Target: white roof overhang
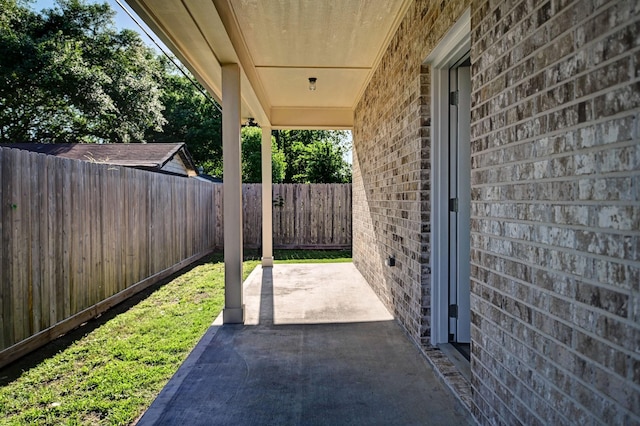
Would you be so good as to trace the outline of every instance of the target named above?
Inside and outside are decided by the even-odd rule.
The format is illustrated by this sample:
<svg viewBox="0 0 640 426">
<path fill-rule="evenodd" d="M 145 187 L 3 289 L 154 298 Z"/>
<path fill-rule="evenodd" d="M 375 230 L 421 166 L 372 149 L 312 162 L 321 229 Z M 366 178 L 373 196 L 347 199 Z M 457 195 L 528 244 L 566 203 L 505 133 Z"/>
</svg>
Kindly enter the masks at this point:
<svg viewBox="0 0 640 426">
<path fill-rule="evenodd" d="M 241 68 L 242 119 L 251 117 L 262 125 L 269 125 L 274 128 L 303 129 L 350 129 L 353 125 L 353 112 L 412 0 L 126 0 L 145 22 L 215 98 L 221 100 L 221 65 L 237 62 Z M 309 77 L 317 77 L 317 90 L 309 91 Z"/>
</svg>

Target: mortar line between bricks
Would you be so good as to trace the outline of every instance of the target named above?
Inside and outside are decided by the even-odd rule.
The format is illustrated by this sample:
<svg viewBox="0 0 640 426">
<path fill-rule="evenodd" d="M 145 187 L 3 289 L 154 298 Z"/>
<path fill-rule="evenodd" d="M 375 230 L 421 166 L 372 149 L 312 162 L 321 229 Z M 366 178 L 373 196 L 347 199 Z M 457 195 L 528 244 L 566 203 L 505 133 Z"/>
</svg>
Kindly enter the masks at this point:
<svg viewBox="0 0 640 426">
<path fill-rule="evenodd" d="M 561 103 L 554 107 L 535 112 L 531 117 L 543 117 L 569 108 L 586 101 L 591 101 L 600 96 L 610 93 L 611 91 L 624 88 L 637 82 L 638 78 L 627 80 L 623 83 L 618 83 L 579 97 L 575 97 L 569 101 Z M 482 121 L 500 116 L 509 108 L 515 108 L 528 102 L 533 101 L 549 92 L 562 87 L 569 83 L 575 83 L 575 80 L 567 79 L 550 86 L 545 86 L 538 91 L 528 96 L 524 96 L 504 107 L 498 107 L 490 112 L 487 108 L 487 114 L 482 116 L 482 120 L 473 122 L 472 126 L 478 126 Z M 478 104 L 474 104 L 471 108 L 472 115 L 476 111 L 481 110 L 484 105 L 487 105 L 498 99 L 499 94 L 489 98 Z M 617 57 L 617 62 L 626 57 L 630 62 L 634 58 L 633 54 L 640 51 L 640 46 L 621 57 Z M 597 68 L 591 69 L 587 72 L 581 73 L 576 79 L 603 69 L 605 66 Z M 510 127 L 500 127 L 499 129 L 491 130 L 484 135 L 490 135 L 499 131 L 503 131 Z M 523 119 L 507 124 L 510 126 L 527 122 L 530 120 Z M 516 90 L 519 85 L 504 90 Z M 596 120 L 589 120 L 590 123 Z M 479 90 L 474 89 L 474 93 Z M 613 65 L 608 63 L 606 66 Z"/>
<path fill-rule="evenodd" d="M 589 365 L 596 367 L 606 373 L 615 375 L 620 381 L 625 382 L 627 378 L 613 371 L 608 367 L 606 367 L 597 361 L 585 356 L 578 350 L 553 338 L 548 334 L 539 330 L 532 326 L 526 326 L 527 323 L 523 321 L 518 321 L 529 329 L 534 331 L 556 345 L 561 346 L 570 352 L 578 356 L 578 358 L 584 361 Z M 509 333 L 510 337 L 511 337 L 527 346 L 524 342 L 513 335 Z M 479 315 L 484 319 L 486 319 L 493 324 L 497 324 L 484 315 Z M 564 321 L 556 317 L 553 318 L 558 320 L 558 322 L 565 323 Z M 587 332 L 582 333 L 591 337 L 594 335 Z M 565 369 L 565 371 L 574 376 L 576 375 Z M 640 386 L 631 386 L 637 390 Z M 602 342 L 602 339 L 596 339 L 597 341 Z M 500 309 L 494 305 L 492 305 L 496 309 Z M 615 403 L 622 405 L 619 401 Z M 612 347 L 609 343 L 607 346 Z"/>
<path fill-rule="evenodd" d="M 577 231 L 581 231 L 593 233 L 598 230 L 603 231 L 608 234 L 624 237 L 640 237 L 640 230 L 619 230 L 607 228 L 599 228 L 587 225 L 577 224 L 567 224 L 551 222 L 544 222 L 497 215 L 475 215 L 473 214 L 469 217 L 474 220 L 499 222 L 505 224 L 517 224 L 528 225 L 538 227 L 558 228 Z M 481 203 L 472 201 L 472 204 L 491 205 L 514 205 L 512 204 L 545 206 L 551 208 L 558 204 L 553 203 L 526 203 L 514 201 L 494 202 L 487 202 Z M 498 234 L 488 233 L 487 236 L 494 236 L 519 242 L 525 241 L 545 246 L 546 244 L 523 238 L 516 238 Z M 638 261 L 623 259 L 602 255 L 595 253 L 586 253 L 582 251 L 579 253 L 611 258 L 619 261 L 637 263 Z M 574 206 L 585 207 L 600 207 L 600 205 L 591 203 L 589 204 L 575 203 L 577 204 L 567 204 L 557 205 L 568 207 Z M 471 234 L 483 234 L 488 231 L 479 232 L 471 230 Z M 553 246 L 561 249 L 569 247 Z M 630 207 L 625 204 L 619 207 Z M 610 205 L 617 205 L 615 202 Z"/>
<path fill-rule="evenodd" d="M 600 342 L 613 349 L 618 350 L 626 355 L 633 357 L 637 355 L 635 351 L 622 347 L 615 343 L 605 340 L 600 336 L 573 323 L 554 315 L 553 312 L 549 312 L 535 307 L 529 303 L 520 299 L 516 299 L 511 295 L 488 284 L 472 278 L 473 281 L 482 286 L 490 288 L 494 292 L 518 302 L 534 311 L 552 319 L 562 324 L 571 328 L 572 330 L 577 329 L 582 333 Z M 578 353 L 576 349 L 552 337 L 546 333 L 542 332 L 535 326 L 531 325 L 527 327 L 547 336 L 552 341 L 566 347 L 572 351 Z M 625 380 L 628 379 L 602 364 L 597 364 L 604 370 L 606 370 Z M 523 324 L 528 324 L 528 323 L 510 314 L 505 311 L 501 311 L 516 319 Z M 575 304 L 579 304 L 584 306 L 591 307 L 575 300 L 567 300 Z M 532 287 L 542 292 L 544 289 L 534 285 L 529 285 L 526 287 Z M 586 357 L 590 363 L 597 363 L 599 362 Z M 560 299 L 566 300 L 566 297 L 557 297 Z M 640 390 L 640 384 L 635 386 Z M 487 301 L 497 309 L 498 307 Z M 497 275 L 505 276 L 496 272 Z M 481 297 L 476 295 L 479 299 Z M 557 294 L 552 295 L 557 296 Z"/>
<path fill-rule="evenodd" d="M 592 418 L 596 420 L 599 424 L 604 425 L 605 423 L 603 422 L 583 405 L 568 394 L 556 386 L 555 383 L 544 380 L 542 380 L 553 388 L 560 393 L 564 395 L 570 400 L 579 408 L 583 410 L 586 413 Z M 522 380 L 520 378 L 517 373 L 513 372 L 505 366 L 501 364 L 512 376 L 521 383 L 533 393 L 546 402 L 546 400 L 531 388 Z M 490 368 L 477 357 L 474 357 L 477 363 L 481 365 L 495 380 L 504 385 L 505 388 L 508 388 L 492 371 Z M 485 347 L 476 342 L 476 343 L 482 351 L 488 354 L 492 358 L 496 359 Z M 494 339 L 487 335 L 486 335 L 488 340 L 499 346 L 504 348 L 505 347 Z M 521 399 L 516 396 L 516 397 L 526 408 L 529 404 L 525 404 Z M 511 336 L 516 340 L 525 346 L 527 346 L 521 340 Z M 554 412 L 558 413 L 562 418 L 564 415 L 554 408 Z M 495 323 L 483 316 L 483 320 L 485 319 L 489 322 L 495 325 Z M 505 349 L 506 352 L 513 355 L 512 352 Z M 472 323 L 472 327 L 476 328 L 476 332 L 478 329 Z M 545 376 L 538 375 L 543 378 Z M 570 422 L 565 423 L 570 425 Z M 543 421 L 540 423 L 545 424 Z"/>
<path fill-rule="evenodd" d="M 537 183 L 572 182 L 578 182 L 587 179 L 625 178 L 632 178 L 636 176 L 640 176 L 640 170 L 624 171 L 600 172 L 577 175 L 570 175 L 558 177 L 550 177 L 532 178 Z M 500 187 L 521 184 L 528 184 L 532 183 L 532 179 L 524 180 L 500 181 L 489 183 L 476 183 L 472 184 L 472 188 L 485 188 Z M 541 160 L 521 161 L 511 163 L 500 163 L 499 166 L 509 166 L 538 163 Z M 481 169 L 472 169 L 471 173 L 496 170 L 496 165 L 493 168 L 489 167 Z M 637 145 L 637 141 L 633 141 L 627 146 L 622 146 L 617 148 L 633 147 Z M 582 151 L 569 155 L 563 157 L 573 157 L 582 154 Z M 626 200 L 599 200 L 604 201 L 621 202 Z M 605 151 L 605 148 L 600 151 Z M 634 200 L 628 200 L 633 202 Z"/>
<path fill-rule="evenodd" d="M 487 132 L 482 135 L 488 136 L 498 131 L 502 131 L 516 125 L 527 123 L 533 118 L 539 118 L 554 114 L 570 108 L 586 101 L 590 102 L 601 96 L 606 95 L 616 90 L 635 85 L 640 80 L 639 76 L 634 79 L 626 80 L 622 83 L 618 83 L 560 104 L 554 107 L 533 113 L 532 115 L 509 124 L 508 126 Z M 520 100 L 509 105 L 509 107 L 513 108 L 534 100 L 550 91 L 545 88 L 529 96 L 520 99 Z M 497 111 L 482 116 L 481 119 L 475 121 L 470 127 L 479 127 L 484 121 L 499 117 L 505 112 L 506 107 L 499 107 Z M 472 108 L 472 113 L 486 103 L 496 99 L 495 95 L 483 103 Z M 593 123 L 589 119 L 586 123 Z M 628 60 L 632 60 L 631 55 Z"/>
<path fill-rule="evenodd" d="M 528 424 L 526 422 L 513 412 L 513 407 L 509 407 L 502 398 L 498 396 L 494 390 L 495 386 L 490 386 L 485 379 L 480 380 L 483 387 L 489 391 L 494 396 L 494 400 L 499 401 L 500 405 L 506 408 L 507 411 L 523 425 Z M 545 423 L 529 405 L 525 403 L 517 394 L 513 393 L 512 395 L 520 404 L 528 412 L 540 422 L 543 426 Z M 474 357 L 477 363 L 484 367 L 484 369 L 497 383 L 501 384 L 503 389 L 508 389 L 505 383 L 498 378 L 476 357 Z M 520 380 L 516 375 L 516 380 L 523 383 L 524 387 L 527 387 L 522 380 Z M 495 410 L 494 404 L 488 404 L 491 408 Z M 539 398 L 541 398 L 537 393 L 533 393 Z M 482 396 L 481 392 L 476 393 Z M 484 348 L 480 345 L 477 345 L 481 348 Z M 509 369 L 505 369 L 511 373 Z M 544 402 L 549 405 L 545 400 Z"/>
<path fill-rule="evenodd" d="M 493 47 L 497 45 L 501 38 L 495 36 L 495 31 L 492 31 L 498 26 L 498 21 L 497 23 L 488 25 L 489 29 L 484 32 L 482 37 L 478 40 L 475 40 L 475 44 L 481 43 L 485 39 L 492 39 L 495 41 L 491 44 L 487 43 L 484 47 L 484 51 L 489 50 Z M 489 8 L 487 13 L 484 14 L 485 18 L 476 24 L 476 28 L 481 28 L 483 23 L 488 22 L 490 23 L 493 19 L 492 17 L 499 6 L 492 8 L 494 9 Z M 528 18 L 532 16 L 542 7 L 543 3 L 539 2 L 540 6 L 533 9 L 519 20 L 517 24 L 524 22 Z M 517 3 L 513 1 L 513 6 L 509 9 L 501 13 L 502 17 L 510 16 L 513 11 L 517 8 Z M 514 24 L 508 31 L 504 32 L 502 36 L 506 37 L 509 32 L 513 31 Z M 571 7 L 573 3 L 564 7 L 566 8 Z M 550 20 L 543 24 L 543 25 L 547 24 Z"/>
<path fill-rule="evenodd" d="M 556 38 L 549 40 L 527 56 L 523 57 L 515 64 L 489 79 L 484 85 L 476 87 L 478 90 L 489 85 L 499 78 L 503 78 L 511 71 L 524 64 L 528 59 L 536 57 L 538 53 L 549 47 L 550 43 L 573 32 L 577 29 L 584 25 L 585 22 L 593 19 L 593 16 L 589 16 L 558 35 Z M 574 39 L 574 49 L 554 62 L 545 65 L 545 69 L 539 71 L 534 76 L 540 73 L 544 73 L 546 69 L 555 66 L 564 62 L 569 58 L 576 56 L 579 50 L 585 50 L 622 30 L 622 28 L 615 27 L 593 39 L 576 49 Z M 609 65 L 614 62 L 625 56 L 635 52 L 637 48 L 631 50 L 625 51 L 619 55 L 602 62 L 598 66 L 602 65 L 604 66 Z M 491 63 L 496 64 L 509 55 L 516 49 L 526 41 L 522 42 L 512 46 Z M 587 74 L 594 69 L 588 69 L 565 80 L 570 81 Z M 546 22 L 541 26 L 536 29 L 540 30 L 554 21 L 561 19 L 556 15 Z M 484 53 L 489 51 L 491 47 L 503 39 L 498 37 L 495 44 L 485 47 Z M 636 17 L 636 19 L 629 22 L 626 28 L 640 21 L 640 17 Z M 552 89 L 557 87 L 562 84 L 559 82 L 554 85 L 547 88 Z M 517 23 L 519 24 L 526 20 L 526 17 L 533 15 L 533 12 Z M 519 83 L 505 88 L 506 89 L 518 87 Z M 477 79 L 477 74 L 471 77 L 473 81 Z M 523 80 L 518 80 L 521 85 Z M 476 42 L 481 42 L 482 38 Z M 511 30 L 504 34 L 508 34 Z"/>
<path fill-rule="evenodd" d="M 472 250 L 475 250 L 481 253 L 487 254 L 507 260 L 525 265 L 526 266 L 541 270 L 546 272 L 550 272 L 567 276 L 569 278 L 579 279 L 585 281 L 585 283 L 593 285 L 598 287 L 602 286 L 607 288 L 612 289 L 611 285 L 607 283 L 603 283 L 599 281 L 578 275 L 556 270 L 549 267 L 545 267 L 539 264 L 534 264 L 527 260 L 517 259 L 510 256 L 475 247 L 472 247 Z M 621 293 L 634 291 L 633 287 L 623 288 L 617 287 L 616 291 Z M 638 267 L 638 265 L 625 265 L 626 266 Z M 546 247 L 542 247 L 538 246 L 538 248 L 548 248 Z M 471 264 L 478 265 L 472 261 Z M 605 260 L 607 262 L 611 262 L 611 258 L 609 261 Z M 615 258 L 612 258 L 614 260 L 619 260 Z M 622 264 L 621 262 L 617 262 L 618 264 Z"/>
<path fill-rule="evenodd" d="M 507 204 L 530 205 L 547 206 L 551 207 L 556 206 L 573 206 L 596 207 L 602 207 L 602 203 L 605 202 L 609 205 L 614 206 L 629 207 L 638 207 L 637 203 L 631 206 L 626 202 L 620 202 L 613 200 L 572 200 L 568 201 L 562 200 L 534 200 L 530 199 L 514 200 L 506 200 L 472 200 L 471 203 L 477 205 L 492 205 Z M 604 229 L 609 233 L 624 233 L 624 235 L 640 233 L 640 231 L 630 230 L 625 231 L 607 228 L 597 228 Z M 526 221 L 531 223 L 537 225 L 545 224 L 548 222 L 530 221 Z M 501 219 L 511 219 L 517 221 L 525 221 L 521 219 L 497 217 Z M 522 182 L 516 182 L 513 184 L 525 184 L 528 182 L 524 181 Z M 634 174 L 630 178 L 640 177 Z M 473 216 L 479 218 L 490 216 Z M 587 225 L 579 225 L 571 225 L 579 227 Z M 593 231 L 594 227 L 588 227 Z M 550 225 L 555 225 L 555 223 L 550 223 Z"/>
<path fill-rule="evenodd" d="M 495 31 L 492 31 L 497 27 L 498 23 L 497 21 L 495 24 L 491 24 L 488 30 L 483 33 L 482 37 L 474 41 L 474 44 L 478 44 L 485 40 L 493 39 L 495 41 L 491 44 L 487 43 L 484 47 L 485 51 L 489 50 L 494 46 L 496 46 L 501 39 L 506 37 L 509 32 L 513 31 L 513 24 L 510 29 L 502 34 L 502 37 L 495 37 Z M 481 29 L 483 22 L 492 20 L 492 17 L 495 11 L 499 9 L 499 5 L 489 10 L 489 13 L 485 13 L 485 19 L 477 23 L 475 27 Z M 539 2 L 540 7 L 537 7 L 527 14 L 523 16 L 517 24 L 524 22 L 528 18 L 532 16 L 542 7 L 543 3 Z M 514 1 L 514 6 L 500 14 L 504 17 L 509 16 L 518 5 Z M 542 28 L 552 22 L 559 14 L 557 10 L 553 16 L 539 27 L 537 28 Z M 580 2 L 574 1 L 564 6 L 560 14 L 572 7 L 574 7 Z M 561 34 L 568 32 L 575 27 L 582 24 L 589 18 L 585 18 L 579 23 L 575 24 Z M 512 47 L 509 51 L 510 51 L 522 43 L 519 44 Z M 500 58 L 506 55 L 503 53 Z"/>
<path fill-rule="evenodd" d="M 497 151 L 506 147 L 513 147 L 537 141 L 544 138 L 552 138 L 569 134 L 587 128 L 593 128 L 599 125 L 626 118 L 631 118 L 638 119 L 638 113 L 637 108 L 622 111 L 615 114 L 586 122 L 560 128 L 553 131 L 544 131 L 538 134 L 499 145 L 493 147 L 489 147 L 480 151 L 483 153 L 487 152 Z M 500 132 L 507 134 L 509 129 L 517 127 L 518 124 L 485 133 L 480 137 L 472 137 L 471 144 L 480 140 L 494 137 Z M 528 121 L 518 123 L 522 124 L 533 121 L 535 117 L 531 117 Z M 630 139 L 636 139 L 638 134 L 632 134 Z M 471 156 L 472 158 L 479 153 L 474 153 Z M 601 144 L 606 146 L 607 144 Z"/>
<path fill-rule="evenodd" d="M 535 353 L 560 371 L 568 375 L 583 386 L 599 396 L 601 398 L 609 401 L 622 409 L 626 413 L 640 420 L 636 415 L 625 407 L 620 403 L 609 396 L 594 388 L 594 386 L 586 382 L 579 376 L 569 371 L 553 361 L 553 358 L 547 357 L 519 338 L 497 324 L 486 316 L 480 315 L 484 320 L 490 323 L 513 339 L 519 342 L 528 350 Z M 594 361 L 583 357 L 579 352 L 572 348 L 569 348 L 570 352 L 585 360 L 595 368 L 599 368 L 606 371 L 601 365 Z M 500 343 L 491 338 L 490 335 L 486 333 L 482 335 L 495 342 L 499 347 L 504 347 Z M 554 342 L 556 341 L 545 333 L 538 333 Z M 544 382 L 556 388 L 555 382 L 545 380 Z M 564 394 L 573 401 L 578 402 L 565 392 L 560 390 Z M 537 332 L 535 328 L 529 327 L 523 322 L 524 326 Z M 500 311 L 508 316 L 513 317 L 505 311 Z M 567 347 L 565 344 L 560 345 Z M 588 410 L 586 411 L 591 414 Z"/>
<path fill-rule="evenodd" d="M 499 116 L 502 112 L 489 116 L 482 117 L 471 125 L 471 143 L 483 139 L 496 138 L 500 133 L 507 134 L 510 129 L 515 129 L 539 119 L 547 117 L 561 111 L 566 110 L 583 102 L 582 100 L 576 100 L 562 104 L 564 107 L 555 108 L 551 110 L 547 110 L 542 113 L 535 113 L 523 119 L 496 129 L 487 131 L 480 129 L 481 136 L 474 136 L 474 129 L 481 128 L 483 122 Z M 547 137 L 565 134 L 575 130 L 587 127 L 592 127 L 595 125 L 627 116 L 637 116 L 637 106 L 632 108 L 609 115 L 602 116 L 580 123 L 567 126 L 558 126 L 555 131 L 550 131 L 541 129 L 538 134 L 522 138 L 508 143 L 516 145 L 537 140 L 543 137 Z M 635 80 L 627 82 L 629 84 L 618 85 L 610 90 L 619 89 L 632 86 L 640 82 L 640 78 L 636 78 Z M 501 145 L 496 147 L 488 148 L 484 151 L 489 151 L 504 147 Z M 610 93 L 610 91 L 600 92 L 600 96 Z M 587 101 L 591 102 L 595 99 L 590 97 Z"/>
<path fill-rule="evenodd" d="M 545 160 L 550 160 L 583 154 L 584 153 L 595 153 L 607 149 L 611 149 L 629 147 L 634 147 L 638 144 L 638 139 L 635 135 L 631 135 L 623 140 L 619 140 L 587 146 L 576 149 L 547 154 L 542 153 L 541 156 L 533 155 L 527 158 L 519 160 L 503 161 L 497 164 L 493 164 L 488 166 L 477 166 L 470 171 L 480 171 L 493 170 L 498 166 L 515 165 L 533 163 Z M 538 142 L 542 139 L 552 138 L 557 136 L 561 136 L 568 133 L 563 131 L 563 133 L 540 137 L 523 141 L 520 140 L 506 143 L 472 153 L 470 157 L 475 158 L 481 157 L 491 153 L 507 149 L 511 149 L 525 145 Z M 569 132 L 578 131 L 587 126 L 582 126 L 575 129 L 568 130 Z M 624 118 L 634 117 L 638 114 L 631 114 Z M 610 121 L 596 124 L 605 124 Z M 535 146 L 532 148 L 541 149 Z"/>
<path fill-rule="evenodd" d="M 540 95 L 561 87 L 567 84 L 575 83 L 576 80 L 612 65 L 627 57 L 631 62 L 636 54 L 640 49 L 640 45 L 630 50 L 626 50 L 618 55 L 598 63 L 595 67 L 588 67 L 576 74 L 558 81 L 553 84 L 544 86 L 542 90 L 521 98 L 507 106 L 514 107 L 522 104 Z M 506 87 L 501 91 L 493 95 L 479 103 L 472 105 L 471 111 L 478 109 L 495 99 L 503 92 L 509 90 L 514 90 L 528 80 L 519 79 L 516 83 Z M 499 78 L 503 78 L 510 71 L 524 64 L 524 58 L 515 65 L 498 75 L 493 77 L 483 84 L 474 86 L 474 93 L 480 92 L 483 88 L 488 87 Z M 547 66 L 549 67 L 560 65 L 576 55 L 576 50 Z M 576 99 L 590 98 L 599 93 L 606 93 L 608 89 L 602 89 Z M 527 77 L 531 79 L 539 75 L 544 75 L 549 69 L 545 68 Z M 562 109 L 561 106 L 538 112 L 540 114 L 560 109 Z M 501 108 L 490 113 L 487 117 L 495 116 L 505 108 Z M 477 80 L 478 74 L 472 76 L 472 80 Z M 624 87 L 620 82 L 616 85 Z M 569 105 L 572 103 L 564 103 L 562 105 Z"/>
<path fill-rule="evenodd" d="M 598 281 L 574 275 L 571 275 L 564 272 L 541 267 L 540 265 L 536 265 L 536 269 L 546 272 L 551 272 L 557 275 L 562 275 L 572 279 L 581 279 L 585 284 L 626 295 L 631 296 L 634 291 L 633 289 L 622 289 L 607 283 L 603 283 Z M 533 286 L 546 294 L 559 297 L 560 299 L 577 302 L 583 304 L 583 302 L 579 302 L 575 299 L 560 294 L 550 290 L 545 289 L 531 283 L 495 270 L 482 267 L 485 269 L 495 273 L 505 278 L 509 278 L 519 283 L 529 287 Z M 627 320 L 627 318 L 622 317 L 605 310 L 602 310 L 603 313 L 607 313 L 607 316 L 612 315 L 614 319 L 618 319 Z M 488 252 L 474 248 L 472 250 L 488 253 L 497 257 L 498 255 L 492 252 Z M 475 266 L 480 267 L 476 262 L 469 262 Z M 522 263 L 519 259 L 516 263 Z M 477 282 L 481 283 L 481 281 L 476 280 Z M 595 308 L 599 310 L 603 308 Z"/>
<path fill-rule="evenodd" d="M 471 235 L 483 236 L 527 245 L 543 249 L 552 249 L 556 251 L 573 255 L 578 255 L 581 257 L 590 258 L 607 262 L 611 262 L 631 267 L 640 268 L 640 261 L 636 261 L 601 255 L 594 253 L 585 253 L 574 248 L 562 247 L 555 245 L 540 243 L 540 242 L 493 234 L 488 233 L 488 231 L 481 232 L 475 231 L 471 231 Z M 553 271 L 553 269 L 543 267 L 539 264 L 536 264 L 524 259 L 518 259 L 506 254 L 498 253 L 478 247 L 471 248 L 483 253 L 495 255 L 506 259 L 515 261 L 538 268 Z M 621 236 L 626 236 L 629 234 L 624 234 Z M 573 276 L 583 278 L 578 275 Z M 634 236 L 637 236 L 637 230 L 636 232 Z"/>
</svg>

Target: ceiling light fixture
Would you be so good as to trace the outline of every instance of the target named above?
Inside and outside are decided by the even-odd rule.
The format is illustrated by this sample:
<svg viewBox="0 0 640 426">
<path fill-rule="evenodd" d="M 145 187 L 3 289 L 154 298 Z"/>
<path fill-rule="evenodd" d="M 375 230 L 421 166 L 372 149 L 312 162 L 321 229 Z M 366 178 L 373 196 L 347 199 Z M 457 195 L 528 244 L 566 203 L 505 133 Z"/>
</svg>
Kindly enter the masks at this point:
<svg viewBox="0 0 640 426">
<path fill-rule="evenodd" d="M 315 77 L 311 77 L 307 80 L 309 80 L 309 90 L 311 91 L 315 91 L 316 89 L 316 84 L 317 78 Z"/>
</svg>

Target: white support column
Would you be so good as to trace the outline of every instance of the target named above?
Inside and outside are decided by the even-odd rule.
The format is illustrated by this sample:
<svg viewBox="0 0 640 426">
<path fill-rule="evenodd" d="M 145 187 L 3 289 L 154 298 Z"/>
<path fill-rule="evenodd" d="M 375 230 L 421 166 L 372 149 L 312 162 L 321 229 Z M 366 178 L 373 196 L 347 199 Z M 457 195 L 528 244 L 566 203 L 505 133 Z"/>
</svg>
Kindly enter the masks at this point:
<svg viewBox="0 0 640 426">
<path fill-rule="evenodd" d="M 273 266 L 273 248 L 272 217 L 272 161 L 271 132 L 271 127 L 262 127 L 262 148 L 261 152 L 262 172 L 262 264 L 263 267 L 269 267 Z"/>
<path fill-rule="evenodd" d="M 242 263 L 243 259 L 242 246 L 242 192 L 241 169 L 241 142 L 240 138 L 241 114 L 240 69 L 239 64 L 227 64 L 222 66 L 222 101 L 223 113 L 222 117 L 223 155 L 223 197 L 224 245 L 225 279 L 225 306 L 223 312 L 223 323 L 228 324 L 244 324 L 244 309 L 242 293 Z"/>
</svg>

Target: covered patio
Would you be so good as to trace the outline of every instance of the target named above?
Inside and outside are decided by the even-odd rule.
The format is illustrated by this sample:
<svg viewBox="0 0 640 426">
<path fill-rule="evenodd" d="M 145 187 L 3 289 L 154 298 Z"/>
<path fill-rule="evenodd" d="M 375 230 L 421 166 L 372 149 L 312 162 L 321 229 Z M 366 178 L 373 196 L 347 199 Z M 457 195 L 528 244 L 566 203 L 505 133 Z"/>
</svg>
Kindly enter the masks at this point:
<svg viewBox="0 0 640 426">
<path fill-rule="evenodd" d="M 248 1 L 215 0 L 207 2 L 196 0 L 126 0 L 129 4 L 223 107 L 224 236 L 226 298 L 223 319 L 226 324 L 241 324 L 245 320 L 242 289 L 242 212 L 240 126 L 250 121 L 258 123 L 262 129 L 262 161 L 263 267 L 273 266 L 271 170 L 271 129 L 353 129 L 354 111 L 411 2 L 407 0 L 380 0 L 345 2 L 338 7 L 330 2 L 301 2 L 289 0 Z"/>
<path fill-rule="evenodd" d="M 353 259 L 355 267 L 412 340 L 445 378 L 458 373 L 460 386 L 450 386 L 463 401 L 466 391 L 474 418 L 482 424 L 640 423 L 639 348 L 640 335 L 639 180 L 640 75 L 638 69 L 640 11 L 635 2 L 458 0 L 441 2 L 402 0 L 302 1 L 296 0 L 126 0 L 223 105 L 226 300 L 223 321 L 233 328 L 250 318 L 244 310 L 240 210 L 240 124 L 251 117 L 263 128 L 263 189 L 270 187 L 269 136 L 272 128 L 345 129 L 353 130 Z M 270 192 L 263 194 L 263 267 L 272 265 Z M 334 327 L 320 347 L 341 338 L 352 325 L 273 325 L 271 331 L 294 327 L 303 342 L 309 329 Z M 444 371 L 433 359 L 442 358 L 448 344 L 464 356 L 461 367 Z M 373 320 L 356 324 L 377 325 L 371 333 L 381 332 L 364 354 L 371 355 L 387 344 L 383 332 L 392 322 Z M 402 412 L 404 398 L 428 394 L 398 386 L 391 401 L 395 414 Z M 257 330 L 251 337 L 258 345 L 263 324 L 241 328 L 226 341 L 241 354 L 238 336 Z M 304 361 L 314 353 L 299 352 L 297 366 L 310 375 L 320 358 Z M 298 388 L 285 388 L 292 396 L 311 391 L 314 376 L 306 375 Z M 275 362 L 289 341 L 283 341 L 268 361 Z M 370 368 L 366 378 L 374 381 L 382 369 Z M 350 359 L 347 352 L 332 356 L 336 361 Z M 414 374 L 429 375 L 429 369 L 413 368 Z M 354 357 L 353 366 L 368 365 Z"/>
<path fill-rule="evenodd" d="M 468 412 L 441 383 L 417 348 L 413 345 L 352 264 L 276 265 L 272 268 L 256 268 L 244 284 L 245 304 L 245 325 L 223 325 L 220 316 L 141 419 L 138 425 L 168 425 L 181 424 L 200 425 L 223 424 L 245 425 L 264 424 L 290 425 L 303 424 L 368 424 L 401 425 L 420 424 L 461 425 L 473 423 Z"/>
<path fill-rule="evenodd" d="M 271 129 L 354 129 L 356 110 L 413 0 L 378 0 L 339 2 L 279 0 L 268 1 L 126 0 L 223 107 L 225 306 L 221 317 L 143 419 L 142 424 L 175 424 L 185 420 L 213 424 L 351 424 L 463 424 L 469 421 L 460 400 L 468 410 L 468 381 L 463 384 L 465 391 L 454 396 L 442 386 L 418 346 L 389 312 L 391 300 L 378 297 L 354 265 L 305 267 L 273 266 L 271 176 Z M 242 286 L 242 224 L 240 126 L 255 121 L 262 129 L 262 268 Z M 440 377 L 448 377 L 438 365 Z M 447 380 L 447 385 L 456 390 L 456 385 Z"/>
<path fill-rule="evenodd" d="M 271 129 L 354 129 L 355 112 L 413 0 L 376 0 L 339 2 L 280 0 L 266 1 L 126 0 L 135 11 L 223 106 L 225 306 L 221 317 L 143 418 L 140 424 L 176 424 L 186 421 L 205 424 L 463 424 L 471 422 L 468 412 L 441 383 L 416 344 L 388 311 L 391 301 L 379 299 L 354 265 L 272 266 Z M 250 121 L 262 127 L 262 267 L 242 286 L 242 215 L 240 126 Z"/>
</svg>

